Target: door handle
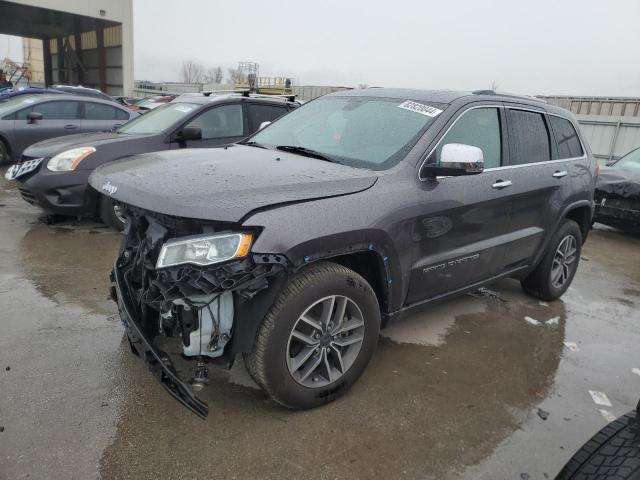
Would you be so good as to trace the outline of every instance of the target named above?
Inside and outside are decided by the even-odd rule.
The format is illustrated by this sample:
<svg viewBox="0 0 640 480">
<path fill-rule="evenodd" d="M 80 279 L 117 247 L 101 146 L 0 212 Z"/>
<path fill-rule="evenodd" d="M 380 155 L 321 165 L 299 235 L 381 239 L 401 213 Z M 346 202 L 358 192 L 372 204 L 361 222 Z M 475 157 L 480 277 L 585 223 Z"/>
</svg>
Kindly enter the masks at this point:
<svg viewBox="0 0 640 480">
<path fill-rule="evenodd" d="M 69 130 L 76 129 L 79 127 L 76 125 L 72 124 L 68 124 L 64 126 L 64 129 Z"/>
<path fill-rule="evenodd" d="M 565 170 L 561 170 L 563 171 L 557 171 L 552 174 L 553 177 L 556 178 L 562 178 L 568 174 L 569 173 Z"/>
<path fill-rule="evenodd" d="M 491 188 L 498 189 L 502 189 L 508 187 L 512 185 L 512 181 L 508 180 L 502 181 L 504 180 L 499 180 L 491 186 L 493 187 Z"/>
</svg>

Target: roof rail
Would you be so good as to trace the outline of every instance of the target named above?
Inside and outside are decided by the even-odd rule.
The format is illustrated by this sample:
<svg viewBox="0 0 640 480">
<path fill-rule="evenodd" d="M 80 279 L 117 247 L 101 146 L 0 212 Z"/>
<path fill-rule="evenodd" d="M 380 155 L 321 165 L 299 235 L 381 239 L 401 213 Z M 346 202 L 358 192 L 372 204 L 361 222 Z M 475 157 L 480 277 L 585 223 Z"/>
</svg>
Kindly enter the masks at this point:
<svg viewBox="0 0 640 480">
<path fill-rule="evenodd" d="M 507 93 L 497 92 L 493 90 L 487 89 L 485 90 L 476 90 L 471 92 L 472 94 L 477 95 L 500 95 L 498 96 L 517 98 L 535 101 L 542 103 L 548 103 L 547 101 L 541 98 L 533 96 Z"/>
</svg>

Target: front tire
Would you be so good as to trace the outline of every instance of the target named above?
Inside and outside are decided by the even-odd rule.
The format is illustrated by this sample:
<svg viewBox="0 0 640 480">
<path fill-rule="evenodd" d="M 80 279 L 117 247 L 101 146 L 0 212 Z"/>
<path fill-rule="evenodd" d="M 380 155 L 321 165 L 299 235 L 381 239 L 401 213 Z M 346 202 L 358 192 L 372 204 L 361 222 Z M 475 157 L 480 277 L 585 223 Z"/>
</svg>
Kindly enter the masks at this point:
<svg viewBox="0 0 640 480">
<path fill-rule="evenodd" d="M 0 139 L 0 165 L 4 165 L 9 163 L 11 157 L 9 153 L 9 149 L 8 146 L 4 140 Z"/>
<path fill-rule="evenodd" d="M 535 297 L 547 301 L 552 301 L 562 296 L 571 284 L 577 270 L 581 254 L 582 240 L 582 234 L 580 228 L 576 222 L 566 218 L 560 228 L 556 231 L 542 260 L 535 270 L 528 275 L 521 283 L 524 290 Z"/>
<path fill-rule="evenodd" d="M 261 324 L 251 353 L 244 356 L 250 374 L 275 400 L 288 408 L 297 409 L 313 408 L 333 401 L 345 393 L 364 371 L 376 348 L 380 326 L 380 309 L 375 293 L 367 281 L 357 273 L 340 265 L 331 263 L 320 263 L 306 268 L 295 275 L 283 288 Z"/>
<path fill-rule="evenodd" d="M 120 207 L 111 199 L 105 196 L 100 196 L 99 201 L 99 215 L 102 222 L 108 226 L 118 231 L 122 231 L 126 223 L 126 220 L 120 212 Z"/>
</svg>

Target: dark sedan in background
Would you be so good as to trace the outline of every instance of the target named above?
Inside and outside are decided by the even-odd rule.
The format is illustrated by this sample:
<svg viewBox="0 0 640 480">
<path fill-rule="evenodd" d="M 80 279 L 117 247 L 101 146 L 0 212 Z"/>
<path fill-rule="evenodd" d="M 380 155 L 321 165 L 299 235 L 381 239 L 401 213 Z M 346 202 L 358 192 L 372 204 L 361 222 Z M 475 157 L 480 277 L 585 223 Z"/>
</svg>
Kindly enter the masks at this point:
<svg viewBox="0 0 640 480">
<path fill-rule="evenodd" d="M 114 102 L 80 95 L 62 94 L 40 94 L 36 95 L 21 95 L 0 103 L 0 164 L 20 161 L 23 150 L 34 143 L 47 139 L 84 132 L 106 131 L 122 125 L 138 115 Z"/>
<path fill-rule="evenodd" d="M 596 208 L 595 221 L 607 225 L 632 233 L 640 234 L 640 148 L 637 148 L 615 162 L 601 169 L 598 178 L 595 195 Z"/>
<path fill-rule="evenodd" d="M 123 229 L 124 219 L 110 199 L 101 194 L 114 192 L 97 192 L 88 186 L 88 177 L 95 168 L 105 163 L 137 154 L 179 148 L 213 147 L 237 142 L 257 131 L 263 122 L 270 122 L 300 105 L 291 98 L 274 96 L 269 97 L 245 94 L 227 94 L 223 95 L 191 95 L 179 97 L 173 101 L 150 111 L 112 132 L 76 135 L 44 141 L 31 146 L 25 151 L 21 162 L 7 172 L 6 178 L 20 182 L 19 188 L 22 196 L 29 203 L 37 205 L 50 214 L 66 216 L 99 216 L 104 223 L 118 229 Z"/>
</svg>

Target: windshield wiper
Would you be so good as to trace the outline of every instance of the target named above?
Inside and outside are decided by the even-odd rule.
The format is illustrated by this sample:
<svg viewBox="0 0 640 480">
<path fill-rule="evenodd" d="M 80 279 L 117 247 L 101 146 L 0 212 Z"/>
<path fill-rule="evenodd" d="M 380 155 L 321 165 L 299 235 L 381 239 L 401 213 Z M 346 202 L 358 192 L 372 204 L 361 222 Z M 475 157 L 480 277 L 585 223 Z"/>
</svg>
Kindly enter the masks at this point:
<svg viewBox="0 0 640 480">
<path fill-rule="evenodd" d="M 247 142 L 243 142 L 240 144 L 244 145 L 251 146 L 264 149 L 268 149 L 268 147 L 258 142 L 253 141 L 249 141 Z"/>
<path fill-rule="evenodd" d="M 306 148 L 301 146 L 285 145 L 277 145 L 276 149 L 288 152 L 301 154 L 302 155 L 326 161 L 333 163 L 341 163 L 336 160 L 322 153 L 315 150 Z"/>
</svg>

